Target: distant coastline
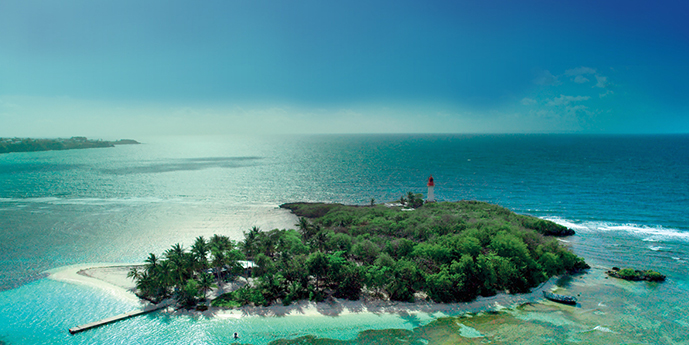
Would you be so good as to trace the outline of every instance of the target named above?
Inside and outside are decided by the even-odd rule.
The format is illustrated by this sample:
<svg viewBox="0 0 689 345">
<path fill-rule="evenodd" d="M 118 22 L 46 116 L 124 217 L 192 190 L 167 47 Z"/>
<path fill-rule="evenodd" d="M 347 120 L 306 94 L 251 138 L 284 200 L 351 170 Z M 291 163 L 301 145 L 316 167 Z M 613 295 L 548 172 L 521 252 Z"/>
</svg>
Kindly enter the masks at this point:
<svg viewBox="0 0 689 345">
<path fill-rule="evenodd" d="M 38 139 L 30 138 L 0 138 L 0 153 L 25 152 L 46 151 L 79 149 L 113 147 L 116 145 L 122 145 L 141 144 L 137 141 L 132 139 L 122 139 L 115 141 L 108 141 L 88 139 L 85 137 L 72 137 L 70 138 Z"/>
</svg>

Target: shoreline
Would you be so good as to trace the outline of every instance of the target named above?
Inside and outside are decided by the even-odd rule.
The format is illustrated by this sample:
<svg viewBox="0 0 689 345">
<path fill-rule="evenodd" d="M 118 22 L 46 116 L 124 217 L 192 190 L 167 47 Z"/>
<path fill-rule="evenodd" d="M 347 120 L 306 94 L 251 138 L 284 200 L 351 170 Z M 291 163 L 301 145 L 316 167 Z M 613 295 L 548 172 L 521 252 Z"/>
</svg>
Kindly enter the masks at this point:
<svg viewBox="0 0 689 345">
<path fill-rule="evenodd" d="M 472 302 L 452 303 L 437 303 L 430 301 L 402 302 L 365 298 L 356 301 L 334 298 L 321 302 L 297 301 L 288 306 L 276 304 L 267 307 L 259 306 L 246 306 L 230 309 L 215 307 L 210 307 L 205 311 L 170 308 L 160 311 L 169 315 L 200 316 L 222 319 L 237 319 L 247 317 L 286 317 L 295 316 L 318 317 L 335 317 L 355 314 L 392 315 L 406 316 L 420 314 L 428 314 L 434 317 L 456 316 L 467 313 L 476 313 L 502 310 L 529 303 L 536 304 L 544 301 L 542 291 L 551 290 L 556 284 L 558 277 L 554 277 L 527 293 L 514 295 L 502 293 L 489 297 L 479 297 Z M 128 264 L 97 263 L 93 264 L 81 264 L 62 267 L 47 271 L 48 278 L 72 284 L 89 286 L 98 289 L 124 301 L 144 307 L 150 303 L 137 297 L 134 293 L 135 285 L 126 275 L 130 268 L 141 264 Z"/>
<path fill-rule="evenodd" d="M 684 300 L 678 294 L 656 296 L 657 289 L 674 289 L 671 283 L 659 285 L 608 279 L 605 266 L 593 265 L 590 271 L 578 275 L 554 277 L 526 294 L 501 294 L 467 303 L 441 304 L 423 301 L 411 303 L 370 300 L 353 301 L 334 299 L 319 303 L 304 301 L 294 303 L 290 306 L 274 305 L 267 307 L 245 307 L 230 309 L 212 307 L 205 311 L 168 308 L 157 311 L 156 319 L 172 320 L 185 329 L 198 323 L 199 327 L 218 329 L 231 336 L 232 332 L 239 332 L 249 343 L 266 344 L 270 341 L 281 339 L 286 343 L 297 344 L 301 337 L 315 337 L 338 340 L 399 338 L 413 340 L 423 339 L 431 343 L 459 343 L 478 336 L 510 343 L 518 343 L 527 337 L 547 342 L 556 339 L 559 343 L 572 342 L 599 344 L 632 342 L 640 339 L 646 343 L 657 343 L 665 333 L 680 344 L 689 320 L 680 310 L 674 311 L 669 306 L 682 305 Z M 117 282 L 117 276 L 126 278 L 127 267 L 133 264 L 82 264 L 50 270 L 50 278 L 74 284 L 86 284 L 106 292 L 121 291 L 136 297 L 123 286 L 115 286 L 101 278 Z M 546 300 L 541 291 L 569 294 L 581 298 L 575 307 Z M 148 303 L 139 300 L 126 305 L 142 308 Z M 666 311 L 661 316 L 653 311 L 659 307 Z M 345 337 L 337 334 L 344 330 L 348 333 Z M 269 332 L 274 326 L 279 332 Z"/>
<path fill-rule="evenodd" d="M 100 139 L 89 139 L 79 136 L 68 138 L 0 138 L 0 154 L 9 153 L 35 152 L 54 151 L 61 151 L 78 149 L 101 148 L 109 148 L 118 145 L 125 145 L 140 144 L 138 141 L 130 139 L 121 139 L 114 141 L 104 141 Z"/>
<path fill-rule="evenodd" d="M 140 305 L 144 305 L 149 302 L 142 300 L 134 294 L 134 282 L 125 276 L 132 266 L 138 266 L 138 264 L 95 263 L 91 264 L 80 264 L 60 267 L 46 271 L 49 274 L 47 278 L 76 285 L 82 285 L 91 287 L 102 291 L 127 302 Z"/>
</svg>

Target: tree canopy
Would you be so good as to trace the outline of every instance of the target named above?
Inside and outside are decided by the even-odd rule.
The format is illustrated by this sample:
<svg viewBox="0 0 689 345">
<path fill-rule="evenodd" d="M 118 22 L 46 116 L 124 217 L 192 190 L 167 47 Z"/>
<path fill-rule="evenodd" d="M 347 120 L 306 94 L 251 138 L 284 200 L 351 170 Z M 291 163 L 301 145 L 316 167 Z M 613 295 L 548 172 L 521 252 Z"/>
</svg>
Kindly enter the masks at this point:
<svg viewBox="0 0 689 345">
<path fill-rule="evenodd" d="M 246 304 L 263 305 L 279 302 L 287 305 L 296 300 L 306 299 L 320 301 L 330 296 L 357 300 L 362 294 L 399 301 L 411 301 L 422 296 L 437 302 L 471 301 L 478 296 L 489 296 L 501 292 L 517 293 L 526 292 L 554 275 L 589 268 L 585 262 L 560 244 L 553 236 L 573 234 L 571 230 L 549 221 L 514 213 L 499 206 L 473 201 L 431 203 L 419 206 L 413 211 L 380 205 L 368 206 L 352 206 L 337 204 L 292 203 L 281 205 L 300 217 L 295 229 L 262 231 L 255 227 L 244 234 L 245 240 L 237 244 L 230 241 L 220 249 L 213 250 L 214 243 L 225 243 L 214 236 L 208 243 L 200 238 L 188 254 L 180 247 L 174 246 L 164 254 L 165 260 L 160 260 L 151 255 L 157 266 L 168 265 L 169 278 L 155 278 L 161 283 L 148 285 L 143 277 L 156 276 L 150 262 L 141 270 L 135 272 L 140 290 L 151 296 L 175 294 L 183 301 L 188 291 L 208 291 L 208 277 L 203 277 L 202 270 L 212 268 L 219 284 L 221 274 L 238 274 L 237 260 L 245 258 L 255 263 L 250 284 L 219 297 L 212 304 L 230 307 Z M 178 257 L 186 256 L 198 269 L 191 273 L 176 272 Z"/>
</svg>

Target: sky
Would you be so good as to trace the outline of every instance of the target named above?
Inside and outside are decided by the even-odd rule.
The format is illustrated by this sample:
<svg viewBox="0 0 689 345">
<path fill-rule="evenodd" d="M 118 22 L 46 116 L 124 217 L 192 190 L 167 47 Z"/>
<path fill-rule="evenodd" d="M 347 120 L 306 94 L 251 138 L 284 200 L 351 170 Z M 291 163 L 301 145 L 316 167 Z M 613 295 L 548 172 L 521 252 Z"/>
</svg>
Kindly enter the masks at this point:
<svg viewBox="0 0 689 345">
<path fill-rule="evenodd" d="M 405 1 L 317 1 L 205 0 L 201 1 L 121 0 L 1 0 L 0 5 L 0 137 L 54 137 L 85 136 L 109 139 L 157 135 L 344 133 L 689 133 L 689 1 L 566 1 Z"/>
</svg>

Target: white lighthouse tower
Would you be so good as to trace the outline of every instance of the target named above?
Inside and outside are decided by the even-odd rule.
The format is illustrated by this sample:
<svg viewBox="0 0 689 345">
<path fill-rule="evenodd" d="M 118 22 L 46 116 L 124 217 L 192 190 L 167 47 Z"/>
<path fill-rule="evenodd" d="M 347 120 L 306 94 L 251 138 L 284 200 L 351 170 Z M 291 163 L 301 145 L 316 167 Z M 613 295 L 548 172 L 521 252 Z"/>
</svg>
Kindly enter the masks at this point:
<svg viewBox="0 0 689 345">
<path fill-rule="evenodd" d="M 431 175 L 428 180 L 427 187 L 428 185 L 427 202 L 434 202 L 434 180 L 432 176 L 433 175 Z"/>
</svg>

